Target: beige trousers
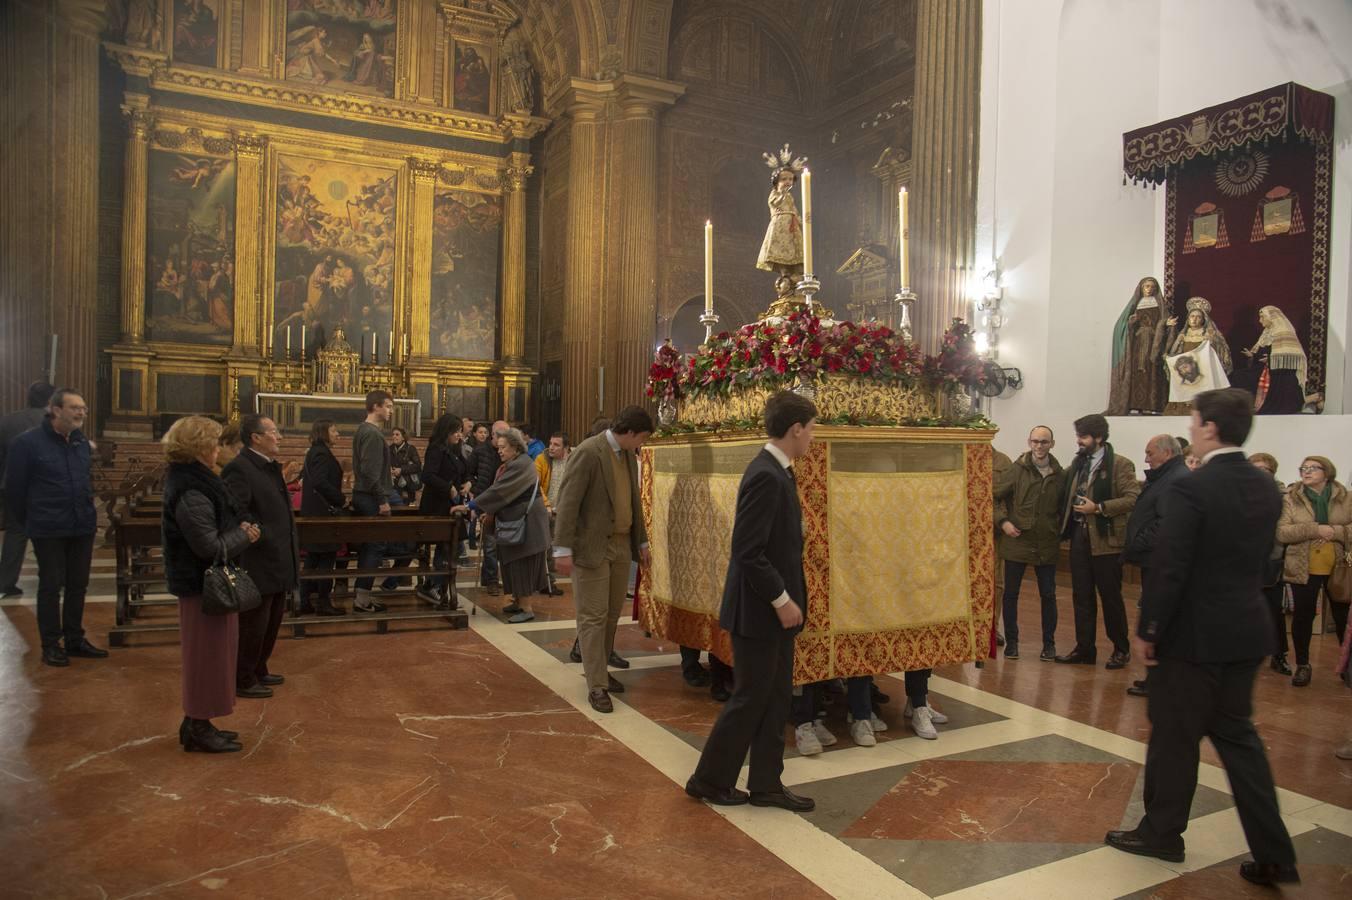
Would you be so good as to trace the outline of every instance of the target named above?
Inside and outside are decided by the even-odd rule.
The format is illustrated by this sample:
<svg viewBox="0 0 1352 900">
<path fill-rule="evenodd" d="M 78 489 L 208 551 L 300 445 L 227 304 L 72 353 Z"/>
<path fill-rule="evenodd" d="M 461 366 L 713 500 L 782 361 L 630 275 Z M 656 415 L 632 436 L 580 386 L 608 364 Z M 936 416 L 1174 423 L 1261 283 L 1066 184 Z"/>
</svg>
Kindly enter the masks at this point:
<svg viewBox="0 0 1352 900">
<path fill-rule="evenodd" d="M 605 561 L 599 567 L 585 567 L 575 563 L 572 580 L 576 609 L 577 634 L 585 675 L 590 690 L 606 689 L 608 682 L 608 660 L 613 649 L 617 625 L 626 595 L 631 562 L 630 535 L 612 535 L 607 548 Z"/>
</svg>

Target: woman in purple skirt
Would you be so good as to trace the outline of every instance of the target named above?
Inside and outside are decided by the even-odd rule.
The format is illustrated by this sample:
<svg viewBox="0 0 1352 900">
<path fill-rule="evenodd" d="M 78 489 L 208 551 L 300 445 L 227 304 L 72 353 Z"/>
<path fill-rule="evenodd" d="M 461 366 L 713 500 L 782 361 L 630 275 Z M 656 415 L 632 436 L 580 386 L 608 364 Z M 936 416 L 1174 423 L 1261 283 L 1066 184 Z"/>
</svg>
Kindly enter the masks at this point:
<svg viewBox="0 0 1352 900">
<path fill-rule="evenodd" d="M 206 615 L 202 609 L 204 572 L 217 560 L 234 558 L 261 536 L 257 526 L 241 521 L 223 483 L 215 473 L 221 426 L 206 417 L 192 416 L 177 420 L 162 439 L 169 465 L 163 490 L 162 533 L 164 568 L 169 591 L 178 598 L 183 669 L 183 701 L 185 716 L 180 728 L 180 741 L 185 751 L 232 752 L 241 750 L 237 732 L 219 730 L 209 720 L 232 713 L 235 699 L 235 672 L 238 641 L 238 614 Z"/>
</svg>

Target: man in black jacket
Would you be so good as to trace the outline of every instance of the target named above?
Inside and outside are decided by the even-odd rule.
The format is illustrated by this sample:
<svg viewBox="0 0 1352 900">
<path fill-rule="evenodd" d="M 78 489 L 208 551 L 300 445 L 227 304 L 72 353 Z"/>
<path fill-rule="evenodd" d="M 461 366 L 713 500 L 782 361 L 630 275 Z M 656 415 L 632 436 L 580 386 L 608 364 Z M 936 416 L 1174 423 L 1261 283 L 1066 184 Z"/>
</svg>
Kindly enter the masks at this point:
<svg viewBox="0 0 1352 900">
<path fill-rule="evenodd" d="M 236 681 L 237 697 L 262 699 L 272 696 L 272 687 L 283 683 L 284 676 L 270 673 L 268 663 L 285 610 L 288 595 L 298 584 L 297 538 L 292 507 L 280 465 L 275 460 L 281 444 L 281 432 L 270 418 L 251 414 L 241 419 L 240 430 L 244 448 L 221 474 L 242 516 L 260 526 L 261 538 L 243 553 L 239 561 L 257 586 L 263 600 L 258 608 L 240 615 Z"/>
<path fill-rule="evenodd" d="M 791 705 L 794 643 L 806 617 L 807 597 L 802 563 L 803 545 L 802 514 L 792 462 L 807 453 L 812 441 L 817 411 L 812 401 L 785 390 L 768 399 L 764 418 L 770 440 L 749 465 L 739 486 L 728 570 L 720 614 L 720 625 L 732 634 L 735 688 L 705 744 L 698 766 L 684 788 L 689 795 L 719 805 L 753 804 L 806 812 L 816 808 L 812 799 L 798 796 L 782 785 L 784 732 Z M 749 795 L 734 786 L 749 749 Z"/>
<path fill-rule="evenodd" d="M 42 424 L 50 398 L 56 389 L 44 380 L 31 384 L 27 392 L 27 407 L 0 418 L 0 514 L 4 508 L 4 476 L 8 450 L 13 441 L 21 434 Z M 3 550 L 0 550 L 0 593 L 5 598 L 21 596 L 22 591 L 17 584 L 28 542 L 27 536 L 20 526 L 17 517 L 0 515 L 0 528 L 4 528 Z"/>
<path fill-rule="evenodd" d="M 1150 559 L 1154 551 L 1160 526 L 1163 519 L 1169 485 L 1191 473 L 1182 458 L 1182 447 L 1177 438 L 1166 434 L 1160 434 L 1150 439 L 1145 450 L 1146 480 L 1127 523 L 1123 562 L 1137 565 L 1141 570 L 1141 583 L 1143 587 L 1148 583 Z M 1147 696 L 1147 682 L 1141 679 L 1126 690 L 1129 695 Z"/>
<path fill-rule="evenodd" d="M 491 485 L 502 462 L 497 450 L 496 439 L 510 428 L 505 421 L 500 420 L 493 423 L 489 439 L 478 444 L 473 451 L 469 462 L 470 496 L 477 496 Z M 491 596 L 501 594 L 495 538 L 488 529 L 481 529 L 480 540 L 482 552 L 481 584 Z"/>
<path fill-rule="evenodd" d="M 1273 651 L 1273 634 L 1261 587 L 1282 504 L 1269 475 L 1248 463 L 1241 448 L 1252 426 L 1253 396 L 1236 387 L 1199 393 L 1192 403 L 1191 449 L 1207 464 L 1169 487 L 1168 507 L 1153 557 L 1134 646 L 1152 672 L 1148 711 L 1152 727 L 1146 758 L 1144 790 L 1145 816 L 1133 831 L 1108 831 L 1105 843 L 1127 852 L 1181 862 L 1184 858 L 1183 837 L 1197 783 L 1200 739 L 1209 736 L 1229 777 L 1237 811 L 1255 861 L 1241 864 L 1240 875 L 1256 884 L 1298 882 L 1293 845 L 1281 818 L 1265 749 L 1251 721 L 1253 683 L 1261 660 Z"/>
</svg>

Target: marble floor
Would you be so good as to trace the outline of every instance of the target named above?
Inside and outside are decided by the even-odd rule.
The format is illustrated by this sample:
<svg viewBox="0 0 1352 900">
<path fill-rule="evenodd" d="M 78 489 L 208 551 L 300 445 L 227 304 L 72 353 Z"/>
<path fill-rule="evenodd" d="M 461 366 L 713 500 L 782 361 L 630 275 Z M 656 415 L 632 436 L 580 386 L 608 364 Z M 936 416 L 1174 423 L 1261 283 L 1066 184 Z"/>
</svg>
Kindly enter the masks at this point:
<svg viewBox="0 0 1352 900">
<path fill-rule="evenodd" d="M 589 709 L 579 666 L 566 660 L 572 637 L 571 598 L 536 598 L 536 622 L 509 626 L 499 612 L 503 600 L 462 584 L 461 598 L 477 607 L 466 632 L 409 622 L 380 635 L 354 622 L 279 643 L 272 668 L 288 677 L 270 701 L 244 701 L 219 725 L 241 731 L 244 752 L 214 757 L 183 753 L 177 745 L 179 666 L 175 641 L 140 637 L 105 661 L 73 660 L 70 669 L 47 669 L 37 659 L 31 564 L 21 582 L 28 596 L 4 603 L 0 626 L 0 897 L 579 897 L 953 897 L 1272 897 L 1236 875 L 1247 850 L 1223 772 L 1207 746 L 1182 865 L 1129 856 L 1102 846 L 1104 830 L 1134 823 L 1140 814 L 1146 721 L 1144 703 L 1123 693 L 1140 671 L 1048 665 L 1034 656 L 940 669 L 931 682 L 933 704 L 950 716 L 937 741 L 923 741 L 906 728 L 900 678 L 881 678 L 888 729 L 871 749 L 850 742 L 841 697 L 830 704 L 827 724 L 840 740 L 817 757 L 786 753 L 785 782 L 818 802 L 810 816 L 746 807 L 716 809 L 689 799 L 681 790 L 720 707 L 706 692 L 683 683 L 677 650 L 624 619 L 616 645 L 632 667 L 615 673 L 627 688 L 608 717 Z M 1264 669 L 1256 691 L 1256 715 L 1280 789 L 1281 808 L 1298 847 L 1303 884 L 1281 892 L 1292 897 L 1352 897 L 1352 764 L 1334 759 L 1332 749 L 1352 732 L 1352 697 L 1331 675 L 1337 644 L 1327 634 L 1314 640 L 1315 681 L 1305 690 Z M 100 550 L 85 625 L 98 644 L 113 621 L 111 559 Z M 1020 618 L 1036 622 L 1036 592 L 1027 584 Z M 1062 645 L 1070 643 L 1069 594 L 1062 588 Z"/>
</svg>

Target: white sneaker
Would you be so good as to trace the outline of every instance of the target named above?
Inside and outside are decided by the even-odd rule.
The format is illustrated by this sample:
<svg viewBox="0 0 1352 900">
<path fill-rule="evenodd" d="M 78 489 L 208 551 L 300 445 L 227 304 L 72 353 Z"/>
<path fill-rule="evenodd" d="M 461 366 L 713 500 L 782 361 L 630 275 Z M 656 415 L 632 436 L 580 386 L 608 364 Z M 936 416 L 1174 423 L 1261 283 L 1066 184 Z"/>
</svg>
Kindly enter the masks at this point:
<svg viewBox="0 0 1352 900">
<path fill-rule="evenodd" d="M 795 739 L 797 751 L 803 756 L 810 756 L 822 753 L 822 745 L 814 731 L 813 723 L 805 723 L 796 727 L 795 732 Z"/>
<path fill-rule="evenodd" d="M 860 720 L 852 724 L 850 730 L 852 739 L 857 746 L 866 747 L 870 747 L 875 746 L 877 742 L 871 723 Z"/>
<path fill-rule="evenodd" d="M 833 745 L 837 743 L 837 739 L 833 733 L 824 725 L 821 719 L 817 719 L 812 724 L 813 731 L 820 744 L 824 747 Z"/>
<path fill-rule="evenodd" d="M 914 709 L 910 724 L 911 728 L 919 737 L 929 740 L 937 740 L 938 734 L 932 723 L 932 713 L 928 707 L 919 707 Z"/>
<path fill-rule="evenodd" d="M 870 722 L 871 727 L 874 732 L 883 732 L 888 730 L 888 724 L 874 713 L 871 713 Z M 855 720 L 852 714 L 847 713 L 847 724 L 853 724 Z"/>
<path fill-rule="evenodd" d="M 931 715 L 931 721 L 935 724 L 947 724 L 949 719 L 946 715 L 939 711 L 931 703 L 927 707 Z M 909 699 L 904 709 L 904 714 L 905 718 L 911 718 L 913 714 L 913 708 Z"/>
</svg>

